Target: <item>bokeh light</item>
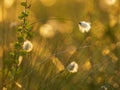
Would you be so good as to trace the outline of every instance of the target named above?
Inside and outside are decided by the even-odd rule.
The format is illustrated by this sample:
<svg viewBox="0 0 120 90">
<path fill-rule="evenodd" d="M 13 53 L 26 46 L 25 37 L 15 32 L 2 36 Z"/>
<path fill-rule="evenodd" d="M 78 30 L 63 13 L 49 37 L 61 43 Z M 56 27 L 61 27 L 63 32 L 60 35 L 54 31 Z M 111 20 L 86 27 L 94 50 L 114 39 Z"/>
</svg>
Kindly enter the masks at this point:
<svg viewBox="0 0 120 90">
<path fill-rule="evenodd" d="M 5 8 L 9 8 L 13 5 L 15 0 L 4 0 L 4 4 Z"/>
<path fill-rule="evenodd" d="M 86 70 L 90 70 L 92 66 L 91 65 L 90 61 L 88 59 L 83 65 L 83 69 Z"/>
<path fill-rule="evenodd" d="M 46 38 L 49 38 L 54 37 L 55 33 L 55 31 L 53 27 L 51 27 L 53 26 L 49 24 L 45 24 L 41 26 L 39 30 L 40 35 Z"/>
<path fill-rule="evenodd" d="M 5 20 L 7 15 L 7 11 L 3 8 L 2 7 L 0 4 L 0 22 L 4 21 Z"/>
<path fill-rule="evenodd" d="M 116 0 L 105 0 L 105 3 L 109 5 L 114 5 L 116 2 Z"/>
<path fill-rule="evenodd" d="M 58 71 L 59 72 L 64 70 L 65 68 L 61 61 L 57 58 L 57 57 L 53 56 L 51 58 L 54 65 L 57 67 Z"/>
</svg>

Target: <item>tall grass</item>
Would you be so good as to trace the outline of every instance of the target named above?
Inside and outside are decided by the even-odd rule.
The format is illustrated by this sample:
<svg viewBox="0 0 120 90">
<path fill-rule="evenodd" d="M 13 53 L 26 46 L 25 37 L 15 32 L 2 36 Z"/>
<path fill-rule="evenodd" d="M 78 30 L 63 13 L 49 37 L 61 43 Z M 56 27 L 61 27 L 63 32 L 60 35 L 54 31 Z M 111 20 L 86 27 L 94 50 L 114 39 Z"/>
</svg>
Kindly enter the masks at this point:
<svg viewBox="0 0 120 90">
<path fill-rule="evenodd" d="M 54 5 L 50 6 L 44 6 L 44 4 L 37 0 L 31 2 L 30 14 L 28 19 L 33 27 L 34 36 L 31 40 L 34 48 L 33 48 L 32 52 L 26 54 L 23 58 L 23 60 L 20 66 L 19 72 L 16 76 L 17 80 L 15 80 L 11 88 L 11 77 L 9 77 L 10 73 L 7 72 L 11 69 L 9 66 L 12 62 L 10 59 L 9 52 L 14 49 L 14 44 L 17 40 L 18 34 L 17 36 L 16 30 L 20 22 L 17 18 L 19 14 L 23 9 L 20 5 L 20 1 L 15 1 L 13 5 L 9 8 L 6 8 L 3 1 L 1 1 L 0 8 L 2 8 L 0 12 L 2 12 L 2 21 L 0 21 L 0 89 L 3 90 L 7 89 L 8 90 L 107 90 L 120 90 L 120 79 L 119 81 L 120 75 L 120 38 L 119 36 L 120 32 L 119 27 L 120 29 L 119 1 L 117 0 L 115 4 L 111 5 L 106 4 L 103 0 L 103 2 L 94 0 L 89 0 L 91 1 L 86 0 L 82 1 L 76 0 L 63 1 L 58 0 Z M 79 21 L 87 21 L 91 22 L 91 28 L 90 32 L 86 33 L 80 33 L 78 26 Z M 67 70 L 67 66 L 73 61 L 77 62 L 79 67 L 77 73 L 71 73 Z M 49 28 L 54 29 L 54 34 L 50 35 L 52 31 L 44 35 L 40 33 L 41 27 L 45 28 L 46 24 L 51 26 Z"/>
</svg>

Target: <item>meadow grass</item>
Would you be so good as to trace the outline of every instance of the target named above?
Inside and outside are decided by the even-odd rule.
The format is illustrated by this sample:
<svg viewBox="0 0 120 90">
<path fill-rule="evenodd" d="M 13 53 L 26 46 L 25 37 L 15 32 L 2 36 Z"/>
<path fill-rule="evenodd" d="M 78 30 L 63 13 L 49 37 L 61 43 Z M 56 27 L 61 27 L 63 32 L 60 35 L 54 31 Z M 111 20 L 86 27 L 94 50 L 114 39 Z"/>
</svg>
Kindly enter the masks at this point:
<svg viewBox="0 0 120 90">
<path fill-rule="evenodd" d="M 30 9 L 30 14 L 28 19 L 33 27 L 34 36 L 31 40 L 33 46 L 33 50 L 24 56 L 21 64 L 18 69 L 18 74 L 14 77 L 18 80 L 14 80 L 10 73 L 12 60 L 10 59 L 9 52 L 14 49 L 14 44 L 17 40 L 18 34 L 17 36 L 16 30 L 18 26 L 21 22 L 17 18 L 22 9 L 23 8 L 19 5 L 21 1 L 14 1 L 14 3 L 10 8 L 6 8 L 2 0 L 0 8 L 0 13 L 2 12 L 0 18 L 2 18 L 0 22 L 0 89 L 3 90 L 119 90 L 120 88 L 120 39 L 120 23 L 119 2 L 120 1 L 116 0 L 116 3 L 110 6 L 110 4 L 107 5 L 103 0 L 103 2 L 94 0 L 89 1 L 85 0 L 84 1 L 80 0 L 61 1 L 59 0 L 54 5 L 41 2 L 36 0 L 31 3 L 32 7 Z M 79 21 L 85 21 L 83 20 L 91 22 L 91 30 L 87 33 L 83 33 L 79 31 L 78 25 Z M 66 67 L 74 60 L 78 65 L 78 71 L 75 73 L 70 73 Z M 48 31 L 44 32 L 43 30 L 41 33 L 41 28 Z"/>
</svg>

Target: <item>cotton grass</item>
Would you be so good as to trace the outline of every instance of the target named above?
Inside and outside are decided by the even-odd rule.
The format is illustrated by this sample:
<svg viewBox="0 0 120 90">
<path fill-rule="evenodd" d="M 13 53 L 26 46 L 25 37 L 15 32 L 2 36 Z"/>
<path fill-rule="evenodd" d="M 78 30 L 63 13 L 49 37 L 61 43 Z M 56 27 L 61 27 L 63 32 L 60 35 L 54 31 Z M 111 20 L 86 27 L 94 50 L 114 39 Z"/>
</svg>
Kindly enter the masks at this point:
<svg viewBox="0 0 120 90">
<path fill-rule="evenodd" d="M 76 73 L 78 70 L 78 64 L 74 61 L 73 61 L 67 66 L 67 70 L 71 73 Z"/>
<path fill-rule="evenodd" d="M 23 43 L 23 51 L 24 49 L 27 53 L 28 52 L 32 51 L 33 47 L 33 43 L 32 45 L 31 41 L 27 40 Z"/>
<path fill-rule="evenodd" d="M 89 32 L 91 28 L 91 24 L 88 22 L 83 21 L 79 22 L 79 23 L 78 27 L 79 25 L 79 29 L 82 33 Z"/>
</svg>

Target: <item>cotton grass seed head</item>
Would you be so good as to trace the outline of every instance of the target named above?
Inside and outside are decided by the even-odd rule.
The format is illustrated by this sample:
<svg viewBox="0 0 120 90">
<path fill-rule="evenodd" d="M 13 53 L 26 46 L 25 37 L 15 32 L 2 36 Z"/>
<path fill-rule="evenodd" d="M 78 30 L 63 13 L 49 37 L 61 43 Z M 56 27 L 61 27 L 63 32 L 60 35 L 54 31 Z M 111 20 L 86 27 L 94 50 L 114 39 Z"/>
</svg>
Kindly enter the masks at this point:
<svg viewBox="0 0 120 90">
<path fill-rule="evenodd" d="M 101 89 L 106 90 L 107 90 L 109 89 L 105 86 L 101 86 Z"/>
<path fill-rule="evenodd" d="M 32 45 L 31 41 L 27 40 L 23 43 L 23 51 L 24 49 L 27 53 L 28 52 L 32 51 L 33 47 L 33 43 Z"/>
<path fill-rule="evenodd" d="M 79 29 L 82 33 L 87 32 L 91 29 L 91 24 L 89 22 L 81 21 L 80 23 L 79 21 L 78 27 L 79 25 Z"/>
<path fill-rule="evenodd" d="M 74 61 L 73 61 L 67 66 L 67 70 L 72 73 L 76 73 L 78 70 L 78 64 Z"/>
<path fill-rule="evenodd" d="M 23 58 L 23 56 L 19 56 L 18 61 L 18 66 L 20 66 L 22 62 Z"/>
</svg>

